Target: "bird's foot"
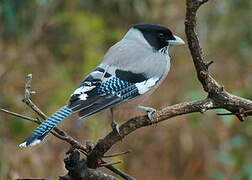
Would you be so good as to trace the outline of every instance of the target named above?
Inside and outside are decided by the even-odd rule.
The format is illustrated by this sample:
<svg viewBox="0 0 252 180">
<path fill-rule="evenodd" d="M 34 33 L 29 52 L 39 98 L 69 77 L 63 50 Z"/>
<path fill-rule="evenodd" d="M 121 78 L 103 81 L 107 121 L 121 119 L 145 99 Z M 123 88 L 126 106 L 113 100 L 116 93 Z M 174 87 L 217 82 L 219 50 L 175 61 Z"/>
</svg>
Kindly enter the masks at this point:
<svg viewBox="0 0 252 180">
<path fill-rule="evenodd" d="M 114 121 L 111 122 L 111 127 L 113 131 L 116 131 L 121 137 L 119 129 L 120 127 L 120 125 Z"/>
<path fill-rule="evenodd" d="M 151 107 L 140 106 L 136 107 L 141 110 L 143 110 L 147 112 L 148 119 L 152 122 L 153 121 L 152 117 L 153 113 L 155 113 L 157 110 Z"/>
</svg>

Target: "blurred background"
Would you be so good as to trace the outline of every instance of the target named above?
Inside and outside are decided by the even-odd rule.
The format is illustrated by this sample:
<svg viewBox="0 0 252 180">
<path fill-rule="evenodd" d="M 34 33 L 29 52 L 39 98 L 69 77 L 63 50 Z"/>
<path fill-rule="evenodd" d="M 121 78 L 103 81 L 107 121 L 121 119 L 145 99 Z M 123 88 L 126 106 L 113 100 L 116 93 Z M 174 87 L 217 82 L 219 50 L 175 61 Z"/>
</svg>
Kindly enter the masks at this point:
<svg viewBox="0 0 252 180">
<path fill-rule="evenodd" d="M 79 83 L 100 61 L 107 49 L 121 38 L 132 24 L 142 22 L 153 22 L 166 25 L 177 35 L 185 39 L 184 27 L 185 7 L 185 1 L 169 0 L 78 0 L 74 1 L 44 0 L 0 0 L 0 107 L 33 117 L 37 117 L 31 110 L 22 103 L 25 74 L 33 73 L 33 89 L 37 92 L 33 97 L 33 101 L 48 115 L 54 112 L 65 103 L 72 91 Z M 248 179 L 252 180 L 252 118 L 247 118 L 246 122 L 241 122 L 232 116 L 219 117 L 216 113 L 226 111 L 220 110 L 207 112 L 203 114 L 197 113 L 174 118 L 156 125 L 138 130 L 114 146 L 110 152 L 133 150 L 130 154 L 111 160 L 122 159 L 123 163 L 116 166 L 139 179 L 150 180 L 156 179 L 165 180 L 201 179 L 232 180 Z M 252 96 L 252 1 L 223 0 L 221 1 L 211 1 L 200 8 L 198 15 L 198 33 L 206 60 L 215 60 L 210 69 L 212 74 L 228 91 L 251 100 Z M 31 178 L 29 177 L 54 179 L 66 173 L 63 161 L 69 145 L 50 135 L 45 142 L 32 148 L 20 149 L 17 145 L 38 125 L 0 112 L 0 179 Z M 172 66 L 169 76 L 161 86 L 153 95 L 146 104 L 159 109 L 166 106 L 181 102 L 205 98 L 206 94 L 197 80 L 189 51 L 187 46 L 171 48 Z M 75 115 L 59 125 L 74 137 L 84 143 L 88 139 L 95 141 L 105 136 L 110 130 L 110 120 L 108 114 L 105 110 L 80 122 Z M 122 122 L 141 112 L 131 112 L 128 117 L 118 114 L 118 121 Z"/>
</svg>

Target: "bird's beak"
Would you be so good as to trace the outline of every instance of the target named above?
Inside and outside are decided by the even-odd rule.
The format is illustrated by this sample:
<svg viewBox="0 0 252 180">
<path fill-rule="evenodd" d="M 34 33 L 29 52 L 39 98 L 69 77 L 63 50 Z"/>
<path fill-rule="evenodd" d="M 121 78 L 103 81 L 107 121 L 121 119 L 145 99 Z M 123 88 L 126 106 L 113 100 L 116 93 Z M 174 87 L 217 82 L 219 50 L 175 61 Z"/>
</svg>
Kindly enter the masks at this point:
<svg viewBox="0 0 252 180">
<path fill-rule="evenodd" d="M 180 37 L 173 35 L 175 38 L 175 40 L 168 40 L 169 45 L 173 45 L 171 46 L 176 45 L 184 45 L 185 43 Z"/>
</svg>

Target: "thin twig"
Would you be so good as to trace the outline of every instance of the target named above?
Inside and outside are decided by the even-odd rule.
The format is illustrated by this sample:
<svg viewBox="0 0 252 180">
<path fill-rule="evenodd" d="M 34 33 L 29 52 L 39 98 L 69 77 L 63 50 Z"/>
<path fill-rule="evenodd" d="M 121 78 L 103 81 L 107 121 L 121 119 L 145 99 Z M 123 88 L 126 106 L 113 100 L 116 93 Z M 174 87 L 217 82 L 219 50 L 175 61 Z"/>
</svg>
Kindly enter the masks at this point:
<svg viewBox="0 0 252 180">
<path fill-rule="evenodd" d="M 31 94 L 34 94 L 34 90 L 33 92 L 31 88 L 32 86 L 32 74 L 28 74 L 26 77 L 24 93 L 24 97 L 23 102 L 29 107 L 37 114 L 43 119 L 46 120 L 47 118 L 47 116 L 40 110 L 36 104 L 31 101 Z M 79 149 L 83 151 L 81 152 L 86 152 L 86 149 L 85 147 L 76 140 L 70 136 L 64 131 L 61 129 L 57 127 L 54 127 L 53 130 L 55 131 L 51 131 L 51 133 L 62 140 L 66 141 L 67 142 L 72 146 L 77 149 Z"/>
<path fill-rule="evenodd" d="M 126 152 L 113 153 L 114 154 L 104 155 L 103 158 L 109 158 L 123 155 L 130 153 L 132 151 L 124 151 Z"/>
<path fill-rule="evenodd" d="M 28 74 L 26 77 L 24 92 L 24 97 L 23 102 L 28 106 L 42 118 L 45 120 L 47 119 L 47 117 L 31 100 L 31 94 L 34 94 L 35 92 L 31 90 L 32 76 L 32 74 Z"/>
<path fill-rule="evenodd" d="M 95 146 L 87 156 L 87 166 L 90 168 L 96 168 L 100 166 L 98 162 L 107 163 L 101 159 L 107 151 L 116 143 L 129 134 L 142 127 L 151 125 L 180 115 L 198 112 L 204 112 L 210 109 L 216 109 L 223 108 L 233 113 L 227 115 L 236 115 L 240 120 L 244 120 L 246 116 L 251 115 L 252 110 L 252 101 L 250 100 L 233 95 L 225 91 L 224 87 L 217 82 L 210 74 L 208 68 L 211 63 L 204 62 L 202 48 L 201 48 L 198 37 L 196 33 L 196 17 L 197 11 L 201 5 L 208 1 L 206 0 L 186 0 L 186 9 L 185 30 L 188 42 L 188 44 L 198 78 L 204 90 L 208 93 L 208 97 L 202 100 L 190 102 L 184 102 L 164 108 L 161 110 L 154 113 L 152 117 L 153 122 L 149 120 L 147 116 L 139 116 L 131 119 L 124 123 L 120 126 L 119 133 L 112 131 L 102 139 L 101 138 Z M 27 76 L 27 86 L 25 89 L 25 95 L 24 102 L 35 111 L 38 115 L 44 119 L 46 119 L 46 117 L 30 99 L 31 79 L 33 77 Z M 57 128 L 53 129 L 60 134 L 64 140 L 71 144 L 73 147 L 80 145 L 78 148 L 83 147 L 79 142 L 72 139 L 69 140 L 70 136 L 63 131 Z M 135 179 L 117 169 L 110 165 L 105 167 L 107 168 L 124 178 L 130 180 Z M 75 141 L 73 144 L 71 140 Z"/>
<path fill-rule="evenodd" d="M 1 108 L 0 107 L 0 111 L 1 111 L 10 115 L 12 115 L 16 117 L 22 118 L 22 119 L 37 123 L 41 122 L 37 119 L 22 115 L 8 110 Z"/>
<path fill-rule="evenodd" d="M 26 77 L 25 85 L 24 96 L 23 102 L 29 107 L 43 119 L 46 120 L 47 118 L 47 116 L 33 103 L 31 99 L 31 94 L 34 94 L 34 90 L 33 92 L 31 88 L 32 86 L 32 74 L 28 74 Z M 53 135 L 64 141 L 65 141 L 71 145 L 73 149 L 77 149 L 85 155 L 87 156 L 88 155 L 88 151 L 86 147 L 66 133 L 66 132 L 61 129 L 57 127 L 54 127 L 53 130 L 55 131 L 50 131 Z M 117 174 L 122 177 L 124 176 L 129 177 L 131 177 L 130 176 L 114 167 L 111 165 L 104 166 L 109 169 L 116 174 Z"/>
<path fill-rule="evenodd" d="M 123 162 L 120 160 L 112 162 L 104 163 L 99 164 L 99 167 L 104 167 L 112 165 L 115 165 Z"/>
<path fill-rule="evenodd" d="M 222 108 L 227 110 L 231 112 L 236 112 L 240 114 L 234 114 L 241 120 L 244 120 L 244 116 L 239 113 L 242 108 L 246 113 L 247 111 L 246 115 L 250 115 L 252 107 L 252 101 L 250 100 L 233 95 L 225 91 L 223 86 L 219 85 L 217 81 L 210 75 L 208 69 L 212 62 L 208 63 L 204 61 L 202 48 L 200 46 L 199 40 L 196 31 L 196 16 L 198 8 L 203 4 L 207 2 L 207 0 L 186 0 L 186 9 L 185 30 L 188 42 L 188 44 L 196 71 L 198 76 L 198 79 L 202 85 L 203 89 L 208 93 L 208 97 L 206 99 L 193 102 L 185 102 L 170 106 L 163 109 L 154 113 L 152 119 L 152 123 L 148 120 L 147 116 L 139 116 L 131 119 L 121 125 L 119 131 L 120 136 L 115 132 L 111 132 L 102 139 L 100 139 L 93 149 L 89 156 L 87 157 L 87 161 L 88 167 L 97 167 L 97 160 L 104 156 L 104 155 L 112 146 L 123 138 L 127 135 L 135 131 L 136 129 L 156 123 L 178 116 L 195 112 L 204 112 L 210 109 L 218 109 Z"/>
<path fill-rule="evenodd" d="M 234 113 L 230 112 L 228 113 L 216 113 L 216 115 L 221 116 L 225 116 L 234 115 Z"/>
</svg>

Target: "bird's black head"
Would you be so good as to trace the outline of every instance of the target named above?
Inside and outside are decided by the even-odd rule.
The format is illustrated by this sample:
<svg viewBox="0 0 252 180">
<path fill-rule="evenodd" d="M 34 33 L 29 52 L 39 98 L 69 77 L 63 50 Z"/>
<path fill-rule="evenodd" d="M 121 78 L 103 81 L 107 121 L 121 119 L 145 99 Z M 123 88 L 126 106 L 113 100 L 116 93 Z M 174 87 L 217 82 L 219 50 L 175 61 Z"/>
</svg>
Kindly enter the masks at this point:
<svg viewBox="0 0 252 180">
<path fill-rule="evenodd" d="M 142 24 L 137 24 L 133 25 L 133 28 L 135 28 L 141 31 L 144 37 L 152 47 L 158 50 L 164 47 L 169 45 L 169 41 L 175 41 L 176 39 L 170 30 L 164 26 L 158 24 L 152 23 L 140 23 Z"/>
</svg>

